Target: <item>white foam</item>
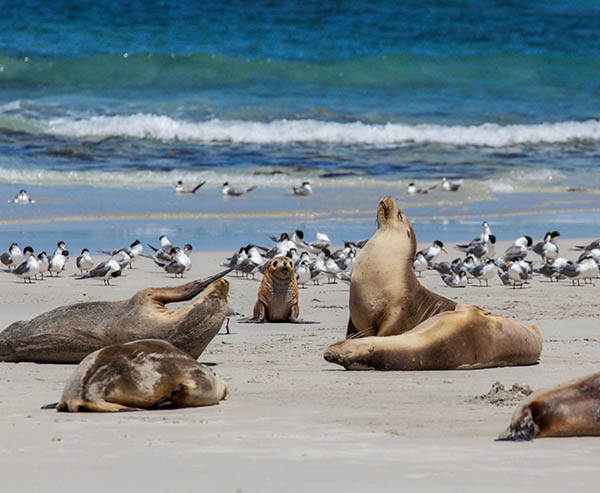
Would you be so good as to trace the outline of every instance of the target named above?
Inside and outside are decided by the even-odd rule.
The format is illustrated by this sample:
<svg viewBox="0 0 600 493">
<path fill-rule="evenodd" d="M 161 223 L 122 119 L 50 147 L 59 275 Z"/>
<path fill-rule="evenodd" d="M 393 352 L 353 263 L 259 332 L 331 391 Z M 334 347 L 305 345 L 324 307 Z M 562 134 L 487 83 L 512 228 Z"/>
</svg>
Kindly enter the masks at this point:
<svg viewBox="0 0 600 493">
<path fill-rule="evenodd" d="M 217 119 L 201 122 L 174 119 L 170 117 L 150 114 L 136 114 L 127 116 L 98 116 L 86 119 L 76 119 L 62 118 L 49 121 L 47 132 L 56 135 L 81 138 L 129 137 L 169 141 L 176 140 L 204 142 L 222 142 L 268 144 L 303 143 L 323 143 L 355 145 L 388 145 L 408 143 L 434 143 L 450 145 L 468 145 L 490 147 L 500 147 L 524 144 L 561 143 L 577 140 L 600 141 L 600 120 L 590 120 L 581 122 L 571 121 L 525 125 L 501 125 L 489 123 L 473 126 L 449 126 L 430 124 L 409 125 L 403 124 L 367 124 L 360 122 L 344 123 L 309 120 L 278 120 L 270 122 L 235 121 L 225 121 Z"/>
</svg>

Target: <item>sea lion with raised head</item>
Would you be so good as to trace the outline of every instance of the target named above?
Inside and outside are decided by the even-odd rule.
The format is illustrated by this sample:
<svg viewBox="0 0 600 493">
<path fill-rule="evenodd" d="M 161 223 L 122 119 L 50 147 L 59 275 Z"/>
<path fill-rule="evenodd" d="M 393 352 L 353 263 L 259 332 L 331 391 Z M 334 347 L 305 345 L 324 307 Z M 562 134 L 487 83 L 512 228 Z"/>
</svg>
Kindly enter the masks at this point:
<svg viewBox="0 0 600 493">
<path fill-rule="evenodd" d="M 444 370 L 467 369 L 533 364 L 538 360 L 542 347 L 542 336 L 534 325 L 526 326 L 514 321 L 487 313 L 474 305 L 466 304 L 457 304 L 455 310 L 436 315 L 423 322 L 413 329 L 401 335 L 384 337 L 375 336 L 345 340 L 335 343 L 328 347 L 324 355 L 327 361 L 341 365 L 348 369 L 404 370 Z"/>
<path fill-rule="evenodd" d="M 522 441 L 540 437 L 595 436 L 600 436 L 600 372 L 568 382 L 548 390 L 544 390 L 534 393 L 523 402 L 515 412 L 508 428 L 499 436 L 498 440 Z"/>
<path fill-rule="evenodd" d="M 146 339 L 122 344 L 107 346 L 86 356 L 81 362 L 67 381 L 60 402 L 43 408 L 56 407 L 57 411 L 77 412 L 82 411 L 110 412 L 149 409 L 157 409 L 163 407 L 189 407 L 204 406 L 216 404 L 227 395 L 227 387 L 223 380 L 210 368 L 197 362 L 194 358 L 165 341 L 153 339 Z"/>
<path fill-rule="evenodd" d="M 228 282 L 222 278 L 231 268 L 207 279 L 194 281 L 175 287 L 143 289 L 127 300 L 108 302 L 87 302 L 63 306 L 45 313 L 29 321 L 17 321 L 0 333 L 0 361 L 16 362 L 23 361 L 46 363 L 78 363 L 88 354 L 105 346 L 149 338 L 165 340 L 197 359 L 222 326 L 227 308 Z M 175 311 L 166 308 L 165 304 L 186 301 L 196 298 L 185 307 Z"/>
<path fill-rule="evenodd" d="M 351 280 L 350 295 L 350 316 L 346 339 L 330 346 L 323 355 L 327 361 L 339 364 L 348 369 L 406 370 L 467 369 L 499 366 L 533 364 L 538 360 L 542 347 L 542 338 L 536 326 L 525 326 L 517 322 L 490 314 L 473 305 L 456 303 L 426 290 L 419 282 L 411 268 L 416 249 L 416 237 L 408 219 L 398 208 L 393 198 L 388 196 L 380 201 L 377 214 L 378 229 L 357 256 Z"/>
<path fill-rule="evenodd" d="M 439 313 L 454 309 L 456 303 L 448 299 L 431 292 L 421 285 L 414 273 L 413 264 L 417 247 L 417 239 L 409 220 L 400 210 L 392 196 L 386 196 L 379 203 L 377 213 L 377 230 L 360 251 L 356 258 L 351 278 L 349 309 L 350 313 L 347 332 L 347 337 L 384 336 L 397 335 L 409 331 L 425 320 Z"/>
</svg>

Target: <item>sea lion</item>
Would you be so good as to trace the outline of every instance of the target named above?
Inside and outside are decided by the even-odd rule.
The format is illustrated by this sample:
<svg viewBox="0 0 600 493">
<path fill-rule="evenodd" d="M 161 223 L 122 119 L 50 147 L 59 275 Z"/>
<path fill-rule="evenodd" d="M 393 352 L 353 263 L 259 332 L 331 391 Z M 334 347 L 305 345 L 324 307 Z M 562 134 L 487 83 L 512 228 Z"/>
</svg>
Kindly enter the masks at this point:
<svg viewBox="0 0 600 493">
<path fill-rule="evenodd" d="M 90 302 L 64 306 L 45 313 L 29 321 L 17 321 L 0 333 L 0 361 L 18 362 L 23 361 L 46 363 L 78 363 L 88 354 L 109 345 L 126 343 L 134 340 L 151 338 L 165 340 L 182 350 L 197 358 L 217 333 L 224 321 L 227 308 L 228 282 L 222 278 L 230 269 L 203 280 L 198 280 L 176 287 L 146 289 L 138 291 L 131 299 L 111 302 Z M 200 293 L 198 297 L 184 308 L 174 311 L 167 309 L 165 304 L 190 300 Z"/>
<path fill-rule="evenodd" d="M 341 365 L 348 369 L 404 370 L 442 370 L 471 369 L 503 366 L 535 364 L 542 350 L 542 336 L 535 325 L 526 326 L 514 321 L 487 313 L 474 305 L 466 304 L 457 304 L 455 310 L 435 315 L 408 332 L 396 336 L 380 337 L 376 336 L 344 340 L 333 344 L 326 349 L 324 356 L 327 361 Z"/>
<path fill-rule="evenodd" d="M 163 406 L 178 407 L 190 407 L 211 405 L 216 404 L 228 394 L 225 382 L 211 369 L 197 362 L 194 358 L 165 341 L 154 339 L 145 339 L 127 343 L 108 346 L 87 355 L 77 367 L 66 383 L 60 402 L 43 408 L 56 407 L 57 411 L 75 412 L 84 411 L 108 412 L 147 409 L 156 409 Z"/>
<path fill-rule="evenodd" d="M 412 329 L 425 320 L 439 313 L 454 309 L 457 303 L 431 292 L 421 285 L 414 273 L 413 266 L 417 245 L 416 235 L 408 219 L 400 210 L 392 196 L 385 196 L 379 203 L 377 213 L 377 230 L 360 251 L 356 258 L 351 278 L 349 309 L 350 313 L 346 337 L 382 336 L 399 335 Z"/>
<path fill-rule="evenodd" d="M 243 321 L 247 322 L 263 323 L 268 322 L 290 322 L 295 323 L 299 322 L 299 294 L 293 262 L 290 258 L 279 256 L 272 259 L 264 275 L 258 291 L 258 299 L 254 307 L 252 318 Z"/>
<path fill-rule="evenodd" d="M 600 436 L 600 372 L 588 376 L 570 381 L 548 390 L 543 390 L 535 393 L 525 400 L 513 415 L 510 426 L 499 436 L 498 440 L 507 440 L 518 441 L 550 436 L 560 437 L 571 436 Z"/>
</svg>

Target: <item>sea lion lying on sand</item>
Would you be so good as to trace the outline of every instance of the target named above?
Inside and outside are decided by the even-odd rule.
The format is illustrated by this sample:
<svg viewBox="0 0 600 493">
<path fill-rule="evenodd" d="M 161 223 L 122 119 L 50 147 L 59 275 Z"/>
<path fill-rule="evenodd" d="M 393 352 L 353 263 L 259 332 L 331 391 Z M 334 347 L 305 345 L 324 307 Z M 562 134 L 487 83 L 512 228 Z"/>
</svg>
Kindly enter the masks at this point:
<svg viewBox="0 0 600 493">
<path fill-rule="evenodd" d="M 108 346 L 90 354 L 83 359 L 66 383 L 60 402 L 42 407 L 71 412 L 88 411 L 106 412 L 156 409 L 164 406 L 175 407 L 196 407 L 216 404 L 227 396 L 227 387 L 223 380 L 210 368 L 199 363 L 192 357 L 165 341 L 153 339 L 145 339 L 128 343 Z"/>
<path fill-rule="evenodd" d="M 339 364 L 349 369 L 408 370 L 447 369 L 467 369 L 499 366 L 533 364 L 538 360 L 542 347 L 542 338 L 536 326 L 526 326 L 508 319 L 490 314 L 473 305 L 456 303 L 426 290 L 420 283 L 413 272 L 412 265 L 416 250 L 416 237 L 408 219 L 398 208 L 393 198 L 388 196 L 380 201 L 377 214 L 378 230 L 358 254 L 352 274 L 350 292 L 350 315 L 346 340 L 335 343 L 326 350 L 324 356 L 327 361 Z"/>
<path fill-rule="evenodd" d="M 196 359 L 217 333 L 223 323 L 227 306 L 228 282 L 222 278 L 230 269 L 206 279 L 194 281 L 175 287 L 146 289 L 138 291 L 131 299 L 111 302 L 88 302 L 64 306 L 45 313 L 29 321 L 17 321 L 0 333 L 0 361 L 18 362 L 23 361 L 46 363 L 78 363 L 88 354 L 105 346 L 149 338 L 166 340 Z M 190 300 L 200 294 L 197 298 L 184 308 L 174 311 L 167 309 L 165 304 Z"/>
<path fill-rule="evenodd" d="M 525 400 L 514 413 L 509 427 L 499 436 L 498 440 L 510 440 L 514 441 L 529 440 L 540 437 L 593 436 L 600 436 L 600 372 L 579 379 L 573 380 L 548 390 L 543 390 L 535 393 Z"/>
</svg>

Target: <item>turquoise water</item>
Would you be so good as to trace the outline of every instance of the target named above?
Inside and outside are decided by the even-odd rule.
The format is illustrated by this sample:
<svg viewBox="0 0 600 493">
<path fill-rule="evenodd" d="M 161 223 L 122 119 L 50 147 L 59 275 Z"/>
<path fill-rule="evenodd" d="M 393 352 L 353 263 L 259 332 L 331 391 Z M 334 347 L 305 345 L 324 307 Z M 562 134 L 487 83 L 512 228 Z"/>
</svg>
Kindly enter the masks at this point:
<svg viewBox="0 0 600 493">
<path fill-rule="evenodd" d="M 195 213 L 235 214 L 214 190 L 225 180 L 264 190 L 243 202 L 265 228 L 275 223 L 271 213 L 288 208 L 289 187 L 308 178 L 329 202 L 326 210 L 350 210 L 359 196 L 359 212 L 338 225 L 340 237 L 360 223 L 357 234 L 372 226 L 366 212 L 384 192 L 401 196 L 408 182 L 430 187 L 445 176 L 464 184 L 458 196 L 451 199 L 439 192 L 404 205 L 434 225 L 439 218 L 467 217 L 454 227 L 463 228 L 471 218 L 502 216 L 507 202 L 515 213 L 536 212 L 523 217 L 522 228 L 536 227 L 542 213 L 551 220 L 581 208 L 567 223 L 579 225 L 578 236 L 595 236 L 598 224 L 590 218 L 598 208 L 600 138 L 600 39 L 598 32 L 600 12 L 597 2 L 538 1 L 533 5 L 507 1 L 428 1 L 390 2 L 219 2 L 217 6 L 147 1 L 119 5 L 109 1 L 9 2 L 0 2 L 0 191 L 9 199 L 22 187 L 36 191 L 37 209 L 0 207 L 5 222 L 0 224 L 6 235 L 29 231 L 56 216 L 53 204 L 58 204 L 66 217 L 110 215 L 118 224 L 152 211 L 156 196 L 167 197 L 175 180 L 208 180 Z M 168 228 L 183 203 L 163 199 L 163 228 Z M 316 201 L 299 203 L 296 210 L 306 219 L 320 207 Z M 248 234 L 259 226 L 248 220 L 237 225 Z"/>
</svg>

